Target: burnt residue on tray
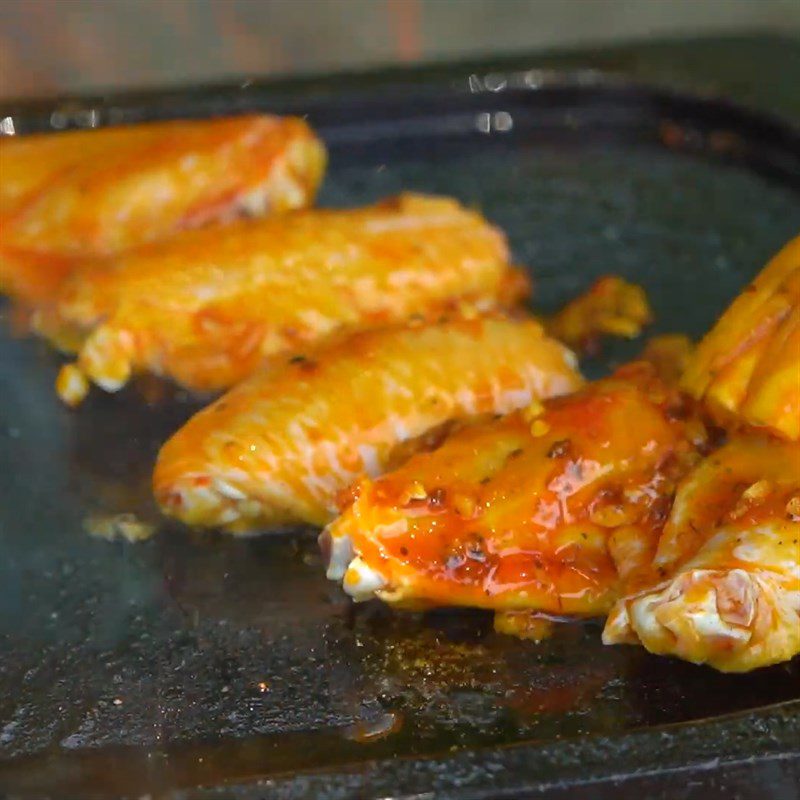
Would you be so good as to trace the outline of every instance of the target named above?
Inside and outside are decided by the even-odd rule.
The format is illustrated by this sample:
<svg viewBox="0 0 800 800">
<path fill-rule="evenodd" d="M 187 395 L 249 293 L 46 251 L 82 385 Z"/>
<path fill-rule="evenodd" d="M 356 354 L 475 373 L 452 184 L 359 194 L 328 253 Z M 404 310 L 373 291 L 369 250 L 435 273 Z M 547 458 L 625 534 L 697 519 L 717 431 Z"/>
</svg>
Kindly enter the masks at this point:
<svg viewBox="0 0 800 800">
<path fill-rule="evenodd" d="M 323 575 L 313 529 L 294 529 L 253 540 L 194 533 L 160 520 L 150 496 L 150 470 L 159 446 L 199 405 L 160 383 L 134 385 L 118 396 L 93 396 L 77 413 L 60 406 L 52 389 L 59 359 L 38 342 L 13 338 L 4 324 L 0 336 L 0 787 L 8 792 L 117 795 L 243 784 L 297 773 L 296 783 L 282 783 L 285 795 L 315 795 L 313 773 L 337 774 L 345 797 L 351 768 L 393 777 L 396 789 L 410 792 L 427 772 L 415 758 L 444 764 L 429 782 L 441 788 L 499 770 L 518 769 L 510 745 L 529 747 L 528 764 L 590 763 L 582 747 L 594 746 L 596 770 L 625 771 L 641 735 L 658 725 L 675 757 L 698 758 L 698 720 L 745 712 L 800 697 L 800 663 L 796 662 L 741 676 L 727 676 L 627 647 L 603 648 L 597 622 L 567 624 L 540 645 L 498 636 L 483 613 L 396 614 L 376 604 L 355 607 Z M 516 260 L 534 271 L 535 306 L 548 312 L 611 271 L 644 285 L 656 312 L 655 332 L 701 333 L 772 252 L 800 228 L 800 173 L 792 172 L 792 134 L 763 133 L 769 150 L 758 163 L 758 125 L 732 130 L 737 147 L 706 146 L 704 137 L 677 138 L 673 127 L 726 130 L 740 119 L 724 108 L 673 101 L 666 116 L 657 96 L 581 91 L 556 95 L 541 91 L 445 96 L 440 104 L 408 94 L 366 102 L 345 126 L 345 111 L 359 106 L 352 97 L 335 113 L 326 104 L 306 108 L 331 146 L 331 168 L 320 200 L 327 205 L 357 205 L 403 189 L 449 193 L 480 208 L 509 233 Z M 135 544 L 87 537 L 84 522 L 91 515 L 129 515 L 158 528 L 152 539 Z M 791 749 L 792 731 L 784 712 L 763 711 L 763 753 Z M 608 347 L 589 367 L 597 374 L 636 351 L 639 342 Z M 717 756 L 729 751 L 723 732 L 747 724 L 716 722 Z M 173 97 L 172 114 L 198 115 L 198 109 Z"/>
</svg>

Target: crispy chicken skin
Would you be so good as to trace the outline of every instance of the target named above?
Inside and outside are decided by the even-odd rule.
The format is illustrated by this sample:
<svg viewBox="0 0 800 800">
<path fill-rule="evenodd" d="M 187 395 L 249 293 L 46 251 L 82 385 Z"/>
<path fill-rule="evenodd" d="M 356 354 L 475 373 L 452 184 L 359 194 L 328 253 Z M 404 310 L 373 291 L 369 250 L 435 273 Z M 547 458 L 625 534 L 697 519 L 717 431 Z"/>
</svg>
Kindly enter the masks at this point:
<svg viewBox="0 0 800 800">
<path fill-rule="evenodd" d="M 40 318 L 39 331 L 63 346 L 72 331 L 84 335 L 76 366 L 69 366 L 57 385 L 65 402 L 80 401 L 86 378 L 109 392 L 119 390 L 135 372 L 147 371 L 172 378 L 189 389 L 214 391 L 230 387 L 276 354 L 294 351 L 328 335 L 398 322 L 413 315 L 432 316 L 465 305 L 483 310 L 512 303 L 528 288 L 524 277 L 509 266 L 504 236 L 476 213 L 447 198 L 406 194 L 374 206 L 355 210 L 311 210 L 183 233 L 168 241 L 141 248 L 109 265 L 91 266 L 75 274 L 63 289 L 54 318 Z"/>
<path fill-rule="evenodd" d="M 92 258 L 109 256 L 145 242 L 164 238 L 179 230 L 248 215 L 307 206 L 313 199 L 325 168 L 325 148 L 301 119 L 254 115 L 199 121 L 164 122 L 63 133 L 0 138 L 0 290 L 26 303 L 36 304 L 49 301 L 62 280 L 76 265 Z"/>
<path fill-rule="evenodd" d="M 306 357 L 291 357 L 244 382 L 194 417 L 163 446 L 154 472 L 154 492 L 164 512 L 193 525 L 220 526 L 239 532 L 277 523 L 307 522 L 321 525 L 333 518 L 337 494 L 361 474 L 378 475 L 392 459 L 399 447 L 424 445 L 426 435 L 439 433 L 446 424 L 486 414 L 507 413 L 536 399 L 572 391 L 581 383 L 571 352 L 545 335 L 536 321 L 490 318 L 454 321 L 364 332 L 310 352 Z"/>
<path fill-rule="evenodd" d="M 651 558 L 667 512 L 664 502 L 680 476 L 696 458 L 695 446 L 703 439 L 703 428 L 690 417 L 679 396 L 656 376 L 653 366 L 639 361 L 571 395 L 535 403 L 525 411 L 458 431 L 435 451 L 415 456 L 399 469 L 378 479 L 362 479 L 352 490 L 353 501 L 322 535 L 321 543 L 328 556 L 328 578 L 342 580 L 345 591 L 359 601 L 375 596 L 399 606 L 466 605 L 496 610 L 496 628 L 538 638 L 538 624 L 518 611 L 591 616 L 607 613 L 619 594 L 619 563 L 629 570 Z"/>
<path fill-rule="evenodd" d="M 745 425 L 760 428 L 792 441 L 800 440 L 800 236 L 786 245 L 732 304 L 700 344 L 683 377 L 682 384 L 686 391 L 703 400 L 719 422 L 727 427 Z"/>
<path fill-rule="evenodd" d="M 651 569 L 634 575 L 634 586 L 648 583 L 647 588 L 634 591 L 616 605 L 607 621 L 603 637 L 605 643 L 640 643 L 653 653 L 668 654 L 728 672 L 742 672 L 786 660 L 800 652 L 800 445 L 762 436 L 739 436 L 704 460 L 681 483 Z"/>
</svg>

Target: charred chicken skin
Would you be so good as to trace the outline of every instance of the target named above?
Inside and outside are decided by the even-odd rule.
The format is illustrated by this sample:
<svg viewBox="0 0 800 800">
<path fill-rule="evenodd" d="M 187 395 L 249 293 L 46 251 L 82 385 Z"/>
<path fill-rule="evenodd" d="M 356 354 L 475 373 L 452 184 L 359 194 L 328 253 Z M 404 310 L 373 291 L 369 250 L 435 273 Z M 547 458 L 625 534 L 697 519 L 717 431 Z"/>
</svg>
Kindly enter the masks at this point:
<svg viewBox="0 0 800 800">
<path fill-rule="evenodd" d="M 77 266 L 95 258 L 107 257 L 149 241 L 162 239 L 178 231 L 239 217 L 308 206 L 313 200 L 325 167 L 325 148 L 301 119 L 254 115 L 212 120 L 168 122 L 62 133 L 0 138 L 0 290 L 31 306 L 51 301 L 62 280 Z"/>
<path fill-rule="evenodd" d="M 302 356 L 290 357 L 248 380 L 196 415 L 163 446 L 154 472 L 154 492 L 164 512 L 192 525 L 216 525 L 241 533 L 272 524 L 306 522 L 325 525 L 335 514 L 337 494 L 362 474 L 377 476 L 394 460 L 438 439 L 449 424 L 490 414 L 508 413 L 536 399 L 573 391 L 581 382 L 570 351 L 545 336 L 537 322 L 490 318 L 423 324 L 360 333 Z"/>
<path fill-rule="evenodd" d="M 406 194 L 372 207 L 343 211 L 311 210 L 184 233 L 164 242 L 142 248 L 110 264 L 92 265 L 76 273 L 63 288 L 53 315 L 40 317 L 39 330 L 64 347 L 80 336 L 77 363 L 64 368 L 56 388 L 68 404 L 80 401 L 90 381 L 110 392 L 120 389 L 134 373 L 146 371 L 171 378 L 189 389 L 211 391 L 228 388 L 278 354 L 295 352 L 324 337 L 399 322 L 417 314 L 428 318 L 464 306 L 482 310 L 514 303 L 527 288 L 526 280 L 509 265 L 505 237 L 478 214 L 450 199 Z"/>
</svg>

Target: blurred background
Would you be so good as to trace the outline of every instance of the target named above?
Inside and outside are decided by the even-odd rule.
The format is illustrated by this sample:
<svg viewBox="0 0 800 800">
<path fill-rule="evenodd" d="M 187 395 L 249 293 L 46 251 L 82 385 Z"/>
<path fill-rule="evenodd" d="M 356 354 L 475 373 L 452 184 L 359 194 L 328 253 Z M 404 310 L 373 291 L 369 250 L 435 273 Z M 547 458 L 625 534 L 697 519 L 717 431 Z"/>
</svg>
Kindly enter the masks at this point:
<svg viewBox="0 0 800 800">
<path fill-rule="evenodd" d="M 0 97 L 19 97 L 106 88 L 135 87 L 221 80 L 233 76 L 304 73 L 366 68 L 381 65 L 481 56 L 618 41 L 760 31 L 800 35 L 800 0 L 0 0 Z"/>
</svg>

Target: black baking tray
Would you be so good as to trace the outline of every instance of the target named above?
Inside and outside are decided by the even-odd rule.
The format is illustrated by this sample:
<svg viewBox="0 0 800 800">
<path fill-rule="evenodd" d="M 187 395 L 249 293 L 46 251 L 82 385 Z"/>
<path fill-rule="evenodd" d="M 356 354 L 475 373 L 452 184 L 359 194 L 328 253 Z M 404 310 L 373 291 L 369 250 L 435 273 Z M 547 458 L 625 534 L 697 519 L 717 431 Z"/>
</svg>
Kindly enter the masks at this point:
<svg viewBox="0 0 800 800">
<path fill-rule="evenodd" d="M 59 359 L 40 342 L 16 338 L 4 323 L 0 340 L 0 793 L 16 796 L 220 798 L 301 797 L 342 798 L 635 797 L 750 797 L 797 797 L 800 730 L 800 661 L 737 677 L 627 648 L 601 646 L 599 623 L 563 625 L 551 640 L 538 645 L 495 635 L 485 614 L 443 611 L 426 615 L 394 614 L 375 603 L 355 607 L 323 575 L 312 529 L 301 529 L 245 540 L 191 532 L 159 519 L 149 495 L 149 472 L 160 443 L 199 406 L 191 397 L 148 381 L 112 397 L 96 392 L 76 413 L 61 407 L 51 390 Z M 657 316 L 652 332 L 683 331 L 698 337 L 771 254 L 800 229 L 800 134 L 792 124 L 720 99 L 687 95 L 590 72 L 509 71 L 484 74 L 453 67 L 446 80 L 312 86 L 263 83 L 9 105 L 1 114 L 17 132 L 262 110 L 306 114 L 327 142 L 332 163 L 320 198 L 323 205 L 357 205 L 403 189 L 448 193 L 477 206 L 508 232 L 517 261 L 533 270 L 536 309 L 552 310 L 606 272 L 619 273 L 646 286 Z M 132 512 L 159 525 L 156 537 L 136 545 L 92 539 L 83 529 L 92 514 Z M 586 367 L 597 375 L 637 351 L 637 343 L 609 347 Z"/>
</svg>

